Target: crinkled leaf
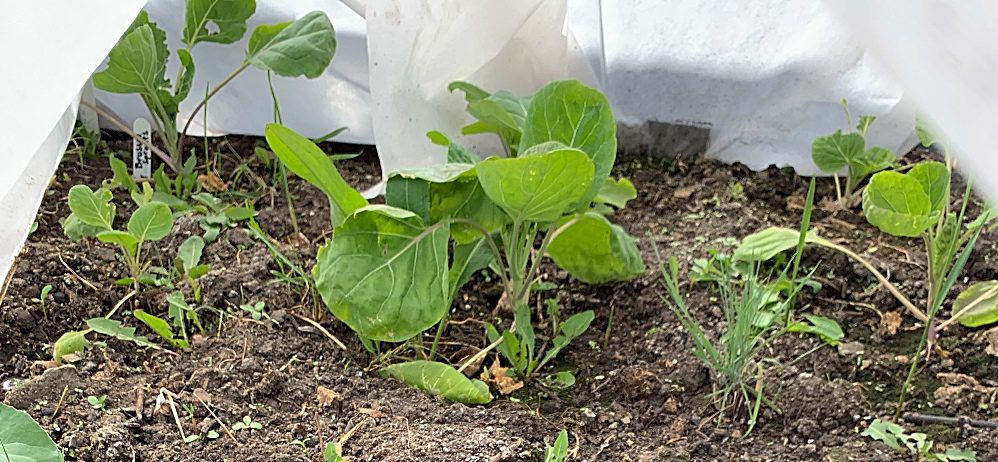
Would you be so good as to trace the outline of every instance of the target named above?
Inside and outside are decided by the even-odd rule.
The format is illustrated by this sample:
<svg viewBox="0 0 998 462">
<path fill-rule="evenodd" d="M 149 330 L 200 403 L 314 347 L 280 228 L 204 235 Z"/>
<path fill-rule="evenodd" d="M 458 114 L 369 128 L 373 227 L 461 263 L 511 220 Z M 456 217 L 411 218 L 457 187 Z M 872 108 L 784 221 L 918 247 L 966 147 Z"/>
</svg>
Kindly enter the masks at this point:
<svg viewBox="0 0 998 462">
<path fill-rule="evenodd" d="M 58 363 L 61 363 L 63 358 L 67 355 L 79 353 L 90 346 L 90 342 L 85 338 L 85 332 L 79 331 L 68 331 L 60 336 L 53 345 L 53 360 Z"/>
<path fill-rule="evenodd" d="M 599 284 L 614 281 L 629 280 L 644 273 L 645 268 L 639 251 L 632 237 L 620 227 L 611 223 L 602 215 L 591 212 L 576 217 L 568 216 L 561 219 L 558 225 L 563 225 L 573 219 L 577 218 L 576 222 L 565 229 L 549 243 L 548 254 L 558 266 L 566 270 L 574 277 L 588 284 Z"/>
<path fill-rule="evenodd" d="M 328 66 L 335 52 L 336 44 L 334 29 L 326 14 L 320 11 L 313 11 L 292 22 L 273 25 L 263 25 L 255 28 L 249 40 L 247 50 L 247 61 L 257 68 L 271 71 L 281 76 L 290 77 L 304 76 L 311 79 L 320 76 Z"/>
<path fill-rule="evenodd" d="M 480 160 L 478 155 L 461 145 L 452 141 L 445 135 L 438 131 L 429 131 L 427 136 L 433 144 L 446 147 L 448 148 L 447 158 L 449 163 L 459 163 L 474 164 Z"/>
<path fill-rule="evenodd" d="M 952 314 L 955 315 L 972 304 L 972 308 L 960 317 L 959 321 L 961 325 L 968 327 L 979 327 L 991 324 L 998 321 L 998 281 L 993 280 L 974 283 L 958 295 L 952 306 Z"/>
<path fill-rule="evenodd" d="M 133 213 L 128 222 L 127 227 L 129 233 L 136 238 L 138 242 L 151 241 L 159 240 L 167 236 L 170 232 L 173 226 L 173 217 L 169 207 L 165 204 L 158 202 L 151 202 L 140 207 Z"/>
<path fill-rule="evenodd" d="M 792 229 L 779 227 L 771 227 L 745 237 L 734 251 L 732 255 L 732 261 L 766 261 L 784 251 L 796 248 L 799 243 L 800 231 Z M 815 231 L 811 230 L 806 235 L 805 242 L 819 244 L 828 242 L 817 235 Z"/>
<path fill-rule="evenodd" d="M 862 436 L 866 436 L 883 442 L 890 447 L 897 450 L 902 450 L 901 446 L 898 442 L 898 436 L 904 435 L 904 429 L 896 424 L 878 419 L 875 419 L 866 430 L 861 433 Z"/>
<path fill-rule="evenodd" d="M 183 242 L 178 249 L 178 258 L 181 260 L 183 269 L 186 274 L 190 274 L 192 269 L 198 266 L 204 249 L 205 243 L 202 237 L 194 235 L 190 237 Z"/>
<path fill-rule="evenodd" d="M 799 332 L 808 333 L 816 335 L 824 342 L 832 346 L 837 346 L 844 337 L 844 333 L 838 323 L 833 319 L 821 316 L 809 314 L 803 314 L 809 323 L 799 322 L 794 323 L 787 327 L 787 332 Z"/>
<path fill-rule="evenodd" d="M 357 211 L 335 230 L 332 242 L 320 250 L 314 272 L 318 291 L 333 314 L 362 336 L 372 340 L 403 341 L 436 324 L 446 313 L 450 305 L 448 277 L 448 248 L 449 228 L 445 221 L 428 227 L 412 212 L 388 206 L 370 205 Z"/>
<path fill-rule="evenodd" d="M 603 94 L 574 80 L 552 82 L 545 86 L 532 97 L 528 110 L 519 152 L 526 151 L 529 147 L 548 141 L 557 141 L 587 153 L 594 165 L 594 175 L 587 191 L 572 205 L 572 210 L 588 206 L 608 177 L 616 157 L 616 126 L 610 106 Z"/>
<path fill-rule="evenodd" d="M 140 93 L 149 97 L 155 97 L 156 93 L 167 85 L 165 74 L 168 51 L 165 33 L 153 23 L 149 23 L 146 15 L 146 22 L 136 27 L 126 34 L 109 52 L 107 68 L 102 71 L 95 73 L 92 78 L 94 86 L 102 90 L 114 93 Z M 140 19 L 146 14 L 143 12 Z"/>
<path fill-rule="evenodd" d="M 891 167 L 895 161 L 895 157 L 894 153 L 887 149 L 882 147 L 873 147 L 865 151 L 863 155 L 853 161 L 853 173 L 858 180 L 872 173 Z"/>
<path fill-rule="evenodd" d="M 599 204 L 607 204 L 619 209 L 625 207 L 627 202 L 637 197 L 637 192 L 632 182 L 626 178 L 621 178 L 617 181 L 607 178 L 601 187 L 593 202 Z"/>
<path fill-rule="evenodd" d="M 87 185 L 74 185 L 69 191 L 68 196 L 69 208 L 79 221 L 102 230 L 109 230 L 113 228 L 113 222 L 115 214 L 115 206 L 110 203 L 112 195 L 109 190 L 101 188 L 94 192 Z"/>
<path fill-rule="evenodd" d="M 507 213 L 515 221 L 551 222 L 556 220 L 588 193 L 594 178 L 594 164 L 585 153 L 576 149 L 563 149 L 555 151 L 516 158 L 491 158 L 478 163 L 476 168 L 480 182 L 487 196 Z"/>
<path fill-rule="evenodd" d="M 346 217 L 367 204 L 367 200 L 345 182 L 332 162 L 319 147 L 307 138 L 283 126 L 276 124 L 268 124 L 265 130 L 265 135 L 269 145 L 275 154 L 288 169 L 325 193 L 330 202 L 330 216 L 334 227 L 341 225 Z"/>
<path fill-rule="evenodd" d="M 888 234 L 905 237 L 913 237 L 921 235 L 933 222 L 931 215 L 932 204 L 919 180 L 912 176 L 892 171 L 885 171 L 874 174 L 863 194 L 863 208 L 867 221 Z"/>
<path fill-rule="evenodd" d="M 102 227 L 93 226 L 85 223 L 75 214 L 71 213 L 62 222 L 64 234 L 72 240 L 78 240 L 87 237 L 94 237 L 98 234 L 103 231 Z"/>
<path fill-rule="evenodd" d="M 223 44 L 231 44 L 242 38 L 247 29 L 247 21 L 254 13 L 256 9 L 256 0 L 186 0 L 185 23 L 182 41 L 189 50 L 199 42 L 211 42 Z"/>
<path fill-rule="evenodd" d="M 930 214 L 934 215 L 944 211 L 946 203 L 949 198 L 950 180 L 950 175 L 949 171 L 945 165 L 939 162 L 923 162 L 912 167 L 906 175 L 917 180 L 928 197 L 930 202 Z"/>
<path fill-rule="evenodd" d="M 487 404 L 493 399 L 485 382 L 470 379 L 450 365 L 430 361 L 418 360 L 405 363 L 391 365 L 381 369 L 381 374 L 394 378 L 414 387 L 425 391 L 431 394 L 441 396 L 449 400 L 466 404 Z"/>
<path fill-rule="evenodd" d="M 148 337 L 137 335 L 135 328 L 123 326 L 120 321 L 108 318 L 94 318 L 87 320 L 87 325 L 95 332 L 122 340 L 131 342 L 139 346 L 157 349 L 161 349 L 159 346 L 149 341 Z"/>
<path fill-rule="evenodd" d="M 4 456 L 4 461 L 15 462 L 60 462 L 64 460 L 60 450 L 40 425 L 35 422 L 29 414 L 0 402 L 0 456 Z"/>
<path fill-rule="evenodd" d="M 137 309 L 132 313 L 136 318 L 150 328 L 154 332 L 173 346 L 179 348 L 187 348 L 188 342 L 181 338 L 176 338 L 169 323 L 163 319 L 148 313 L 141 309 Z"/>
<path fill-rule="evenodd" d="M 836 173 L 863 155 L 865 142 L 863 136 L 858 133 L 843 133 L 840 129 L 833 134 L 816 138 L 812 144 L 812 160 L 819 169 L 827 173 Z"/>
</svg>

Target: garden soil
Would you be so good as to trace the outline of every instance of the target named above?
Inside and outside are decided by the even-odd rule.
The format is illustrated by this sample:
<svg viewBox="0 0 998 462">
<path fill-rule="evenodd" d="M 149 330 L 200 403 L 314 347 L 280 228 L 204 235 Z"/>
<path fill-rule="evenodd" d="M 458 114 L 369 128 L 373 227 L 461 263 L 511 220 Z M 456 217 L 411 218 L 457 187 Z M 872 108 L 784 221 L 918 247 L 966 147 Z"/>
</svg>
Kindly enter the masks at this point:
<svg viewBox="0 0 998 462">
<path fill-rule="evenodd" d="M 622 153 L 615 174 L 630 177 L 639 195 L 612 218 L 637 238 L 648 270 L 632 282 L 589 287 L 548 265 L 544 276 L 555 287 L 537 298 L 557 298 L 565 315 L 591 309 L 597 317 L 589 331 L 565 349 L 552 370 L 574 371 L 578 383 L 563 392 L 543 388 L 536 381 L 483 407 L 449 403 L 378 375 L 377 366 L 399 358 L 371 356 L 346 326 L 334 319 L 308 291 L 277 274 L 289 271 L 275 262 L 266 246 L 241 228 L 227 229 L 207 247 L 202 261 L 212 266 L 203 288 L 205 333 L 196 335 L 187 350 L 151 350 L 106 337 L 60 368 L 51 363 L 51 344 L 65 331 L 83 329 L 88 318 L 103 316 L 131 291 L 113 282 L 126 274 L 112 247 L 92 240 L 73 242 L 64 236 L 59 221 L 67 216 L 66 191 L 77 183 L 97 186 L 112 175 L 105 159 L 82 162 L 67 154 L 40 208 L 37 225 L 12 271 L 0 311 L 0 399 L 33 415 L 73 461 L 320 461 L 326 442 L 340 442 L 349 461 L 538 461 L 561 428 L 570 432 L 570 461 L 888 461 L 913 459 L 859 434 L 875 418 L 893 416 L 897 394 L 922 330 L 868 272 L 843 256 L 820 249 L 808 250 L 804 263 L 822 289 L 802 295 L 800 311 L 832 317 L 844 327 L 846 344 L 835 349 L 810 336 L 790 333 L 767 347 L 760 383 L 777 408 L 765 408 L 751 434 L 744 416 L 722 419 L 706 395 L 712 391 L 708 373 L 691 354 L 691 341 L 662 300 L 664 290 L 652 244 L 679 258 L 684 272 L 710 250 L 729 251 L 739 238 L 770 225 L 798 226 L 808 182 L 789 171 L 772 168 L 762 172 L 695 159 L 664 160 Z M 252 151 L 260 139 L 234 137 L 212 141 L 213 165 L 231 192 L 217 195 L 240 202 L 239 190 L 255 196 L 256 220 L 282 252 L 308 271 L 318 246 L 330 236 L 327 199 L 297 177 L 289 181 L 299 231 L 295 231 L 282 188 Z M 907 411 L 993 420 L 998 389 L 998 332 L 949 328 L 916 381 Z M 923 303 L 925 260 L 920 241 L 897 239 L 875 231 L 856 210 L 835 210 L 825 200 L 814 213 L 813 226 L 821 235 L 865 254 L 919 304 Z M 482 322 L 510 323 L 511 314 L 495 309 L 501 293 L 496 280 L 479 274 L 459 293 L 441 344 L 444 357 L 456 363 L 487 344 Z M 980 461 L 998 460 L 998 433 L 966 426 L 905 426 L 911 431 L 925 431 L 940 450 L 951 445 L 976 450 Z M 984 233 L 954 294 L 969 281 L 998 278 L 995 233 Z M 147 249 L 159 266 L 170 267 L 180 242 L 200 230 L 195 218 L 181 217 L 171 236 Z M 707 284 L 683 285 L 696 316 L 716 330 L 721 317 L 716 295 Z M 129 311 L 140 308 L 165 317 L 167 288 L 145 288 L 124 303 L 116 316 L 135 326 Z M 369 151 L 339 165 L 346 179 L 361 189 L 377 182 L 377 156 Z M 264 301 L 270 319 L 253 320 L 239 305 Z M 833 181 L 820 179 L 818 198 L 834 197 Z M 258 429 L 231 430 L 246 417 L 262 426 Z M 54 287 L 43 305 L 33 300 L 47 283 Z M 908 162 L 931 155 L 920 150 L 907 156 Z M 118 138 L 109 147 L 124 150 L 130 144 Z M 105 398 L 103 407 L 88 404 L 90 397 Z M 116 204 L 130 203 L 124 193 L 116 192 Z M 348 147 L 328 144 L 330 152 Z"/>
</svg>

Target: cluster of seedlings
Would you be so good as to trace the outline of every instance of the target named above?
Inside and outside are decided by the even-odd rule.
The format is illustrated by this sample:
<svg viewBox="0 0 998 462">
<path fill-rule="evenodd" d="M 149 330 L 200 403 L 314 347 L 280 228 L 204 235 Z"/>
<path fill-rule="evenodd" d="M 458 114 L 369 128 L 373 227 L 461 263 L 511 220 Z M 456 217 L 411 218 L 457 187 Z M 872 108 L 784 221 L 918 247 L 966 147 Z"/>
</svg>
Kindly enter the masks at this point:
<svg viewBox="0 0 998 462">
<path fill-rule="evenodd" d="M 192 335 L 210 330 L 205 318 L 213 313 L 221 326 L 225 311 L 203 303 L 200 279 L 212 269 L 200 261 L 205 248 L 226 228 L 240 226 L 267 244 L 279 270 L 274 273 L 320 299 L 331 314 L 356 333 L 383 375 L 458 403 L 487 404 L 495 398 L 487 381 L 519 387 L 532 381 L 545 390 L 566 390 L 576 382 L 571 370 L 553 370 L 559 352 L 588 330 L 596 315 L 590 310 L 562 318 L 557 300 L 534 304 L 545 287 L 541 267 L 547 260 L 582 283 L 599 284 L 631 280 L 647 270 L 634 238 L 611 220 L 637 193 L 630 180 L 610 178 L 616 155 L 616 124 L 606 97 L 576 81 L 556 81 L 525 97 L 502 91 L 492 93 L 467 82 L 453 82 L 449 88 L 462 93 L 475 122 L 462 128 L 462 135 L 486 134 L 499 137 L 503 156 L 481 156 L 434 130 L 428 140 L 447 149 L 447 164 L 391 172 L 387 175 L 384 204 L 371 204 L 338 173 L 335 156 L 327 156 L 314 141 L 281 124 L 280 110 L 274 97 L 274 122 L 264 129 L 269 148 L 256 151 L 287 189 L 287 175 L 293 173 L 317 188 L 329 198 L 332 234 L 320 248 L 311 272 L 282 254 L 255 222 L 252 202 L 228 203 L 205 188 L 197 173 L 197 155 L 182 153 L 184 128 L 177 127 L 180 104 L 190 95 L 195 65 L 190 51 L 199 43 L 233 44 L 245 35 L 256 4 L 251 0 L 223 2 L 188 0 L 177 76 L 165 77 L 168 52 L 165 33 L 142 12 L 110 54 L 107 68 L 93 76 L 94 86 L 109 92 L 138 94 L 147 106 L 164 152 L 151 144 L 163 162 L 150 181 L 135 182 L 123 161 L 110 157 L 113 176 L 96 190 L 77 184 L 68 193 L 69 216 L 62 221 L 65 234 L 72 239 L 93 239 L 115 245 L 128 274 L 117 282 L 131 291 L 104 316 L 87 320 L 87 329 L 65 333 L 53 346 L 53 359 L 57 364 L 91 346 L 95 336 L 105 336 L 156 349 L 189 347 Z M 813 245 L 842 252 L 865 266 L 925 328 L 900 398 L 899 410 L 923 350 L 952 323 L 975 327 L 998 321 L 998 281 L 977 282 L 958 295 L 946 320 L 938 317 L 980 234 L 993 218 L 989 211 L 968 217 L 969 184 L 959 204 L 950 203 L 952 162 L 922 162 L 905 171 L 897 170 L 893 151 L 866 146 L 865 135 L 875 118 L 863 115 L 854 131 L 816 138 L 812 154 L 816 166 L 835 175 L 838 205 L 852 208 L 859 200 L 868 222 L 892 236 L 923 238 L 927 260 L 928 299 L 920 308 L 857 252 L 819 237 L 810 227 L 815 185 L 812 179 L 799 229 L 769 228 L 745 237 L 731 254 L 712 252 L 689 269 L 689 284 L 707 284 L 716 292 L 723 316 L 722 333 L 715 337 L 685 301 L 678 259 L 659 256 L 665 303 L 694 341 L 693 353 L 711 372 L 718 419 L 744 417 L 751 433 L 764 406 L 779 410 L 763 388 L 767 367 L 761 356 L 776 337 L 795 332 L 815 335 L 828 345 L 837 345 L 845 335 L 835 320 L 795 310 L 799 293 L 820 290 L 812 269 L 801 268 L 802 254 Z M 250 66 L 284 77 L 318 77 L 331 61 L 336 41 L 331 23 L 317 11 L 292 22 L 258 26 L 250 33 L 244 62 L 214 88 L 207 90 L 187 124 L 222 87 Z M 458 291 L 481 271 L 501 287 L 499 308 L 512 316 L 501 323 L 482 321 L 484 344 L 462 363 L 450 363 L 438 353 Z M 47 435 L 25 414 L 0 404 L 0 454 L 46 461 L 63 457 Z M 947 461 L 975 460 L 973 451 L 950 450 L 935 454 L 927 437 L 877 419 L 863 434 L 924 458 Z M 195 216 L 203 233 L 185 239 L 168 266 L 150 258 L 151 244 L 170 236 L 176 219 Z M 127 299 L 149 286 L 168 289 L 164 314 L 121 309 Z M 544 461 L 565 461 L 570 441 L 564 430 L 545 451 Z M 270 320 L 264 300 L 239 306 L 253 320 Z M 114 191 L 127 193 L 133 204 L 118 204 L 132 212 L 121 220 L 114 199 Z M 326 461 L 342 460 L 340 444 L 330 442 L 323 454 Z M 249 416 L 231 426 L 232 431 L 261 429 Z M 483 368 L 481 360 L 494 351 L 504 367 Z M 189 435 L 187 443 L 217 439 L 217 432 Z M 921 125 L 917 131 L 926 147 L 936 143 Z M 157 338 L 140 334 L 136 321 Z M 44 306 L 47 290 L 43 290 L 36 302 Z M 845 187 L 837 180 L 845 170 Z"/>
</svg>

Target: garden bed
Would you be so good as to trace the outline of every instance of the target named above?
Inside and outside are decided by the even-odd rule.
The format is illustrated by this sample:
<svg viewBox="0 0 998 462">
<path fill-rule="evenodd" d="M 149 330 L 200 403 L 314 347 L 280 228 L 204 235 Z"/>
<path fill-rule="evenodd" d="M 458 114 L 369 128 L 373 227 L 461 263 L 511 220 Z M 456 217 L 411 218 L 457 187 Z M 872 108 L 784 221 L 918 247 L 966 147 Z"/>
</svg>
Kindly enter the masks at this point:
<svg viewBox="0 0 998 462">
<path fill-rule="evenodd" d="M 579 382 L 558 394 L 530 385 L 483 407 L 450 403 L 378 375 L 377 366 L 352 331 L 330 315 L 308 291 L 274 277 L 278 268 L 266 246 L 239 227 L 228 229 L 206 247 L 202 262 L 212 266 L 203 281 L 203 302 L 227 313 L 203 315 L 210 329 L 184 350 L 157 351 L 110 339 L 58 369 L 50 363 L 52 343 L 66 331 L 80 329 L 88 318 L 103 316 L 130 291 L 113 283 L 127 274 L 111 246 L 94 240 L 70 241 L 58 222 L 69 214 L 66 195 L 73 184 L 97 186 L 112 175 L 105 158 L 81 163 L 67 154 L 40 208 L 38 226 L 15 263 L 0 313 L 0 398 L 34 416 L 73 460 L 118 461 L 232 460 L 249 461 L 320 460 L 323 446 L 348 434 L 343 453 L 353 461 L 541 461 L 544 446 L 562 429 L 568 429 L 573 460 L 653 461 L 658 460 L 891 461 L 903 456 L 859 433 L 875 418 L 890 416 L 922 329 L 904 313 L 899 326 L 890 321 L 902 308 L 864 269 L 841 254 L 810 248 L 803 260 L 823 289 L 802 294 L 801 309 L 836 319 L 846 332 L 845 347 L 824 346 L 815 336 L 785 335 L 764 352 L 777 361 L 768 370 L 764 383 L 781 414 L 765 408 L 754 431 L 745 438 L 746 421 L 716 423 L 707 370 L 691 355 L 691 340 L 659 296 L 664 292 L 650 240 L 681 261 L 683 270 L 711 249 L 728 250 L 742 237 L 770 225 L 798 226 L 808 184 L 788 170 L 750 171 L 744 168 L 691 159 L 668 161 L 621 154 L 613 175 L 631 178 L 639 195 L 613 218 L 636 238 L 648 270 L 628 283 L 587 286 L 550 265 L 544 274 L 566 314 L 594 309 L 597 317 L 588 331 L 564 350 L 555 368 L 573 370 Z M 252 150 L 262 139 L 234 137 L 213 142 L 219 176 L 234 190 L 255 196 L 256 220 L 286 254 L 311 269 L 317 247 L 331 234 L 326 196 L 299 179 L 289 180 L 300 233 L 294 231 L 284 196 Z M 993 420 L 998 377 L 986 334 L 958 326 L 947 331 L 916 381 L 908 411 Z M 857 213 L 818 206 L 811 224 L 822 236 L 869 255 L 916 303 L 925 297 L 923 258 L 910 241 L 881 234 Z M 509 320 L 513 314 L 496 309 L 501 289 L 478 275 L 458 295 L 441 343 L 442 356 L 455 363 L 488 343 L 481 322 Z M 970 428 L 908 425 L 940 443 L 976 450 L 979 461 L 998 460 L 998 432 Z M 994 233 L 984 233 L 964 273 L 971 281 L 998 277 Z M 377 155 L 368 152 L 338 165 L 346 180 L 360 189 L 377 182 Z M 178 245 L 199 229 L 196 219 L 179 218 L 170 236 L 152 244 L 160 265 L 171 266 Z M 701 320 L 715 326 L 721 315 L 708 285 L 688 286 L 688 304 Z M 121 309 L 166 313 L 166 289 L 144 288 Z M 271 320 L 253 320 L 239 305 L 262 301 Z M 262 428 L 230 432 L 221 426 L 240 422 L 247 415 Z M 345 345 L 345 350 L 304 319 L 318 315 L 321 327 Z M 820 180 L 817 198 L 834 196 L 831 180 Z M 181 435 L 217 433 L 219 437 L 184 443 Z M 44 305 L 33 301 L 47 283 L 53 287 Z M 131 143 L 118 140 L 109 144 L 122 150 Z M 920 150 L 907 157 L 924 158 L 930 154 Z M 965 287 L 962 277 L 952 293 Z"/>
</svg>

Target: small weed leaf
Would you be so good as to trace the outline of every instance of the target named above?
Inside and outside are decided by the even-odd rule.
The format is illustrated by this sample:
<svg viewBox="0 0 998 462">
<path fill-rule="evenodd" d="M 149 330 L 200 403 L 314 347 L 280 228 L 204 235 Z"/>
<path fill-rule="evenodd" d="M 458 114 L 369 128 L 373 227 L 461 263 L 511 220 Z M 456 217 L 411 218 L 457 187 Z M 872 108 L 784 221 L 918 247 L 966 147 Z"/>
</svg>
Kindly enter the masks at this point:
<svg viewBox="0 0 998 462">
<path fill-rule="evenodd" d="M 979 327 L 998 322 L 998 281 L 987 281 L 974 283 L 958 295 L 952 306 L 952 314 L 955 316 L 960 313 L 959 323 L 966 327 Z"/>
<path fill-rule="evenodd" d="M 845 336 L 839 324 L 834 319 L 810 314 L 804 314 L 804 316 L 810 324 L 801 322 L 794 323 L 787 327 L 787 332 L 800 332 L 813 334 L 829 345 L 833 346 L 837 346 Z"/>
</svg>

